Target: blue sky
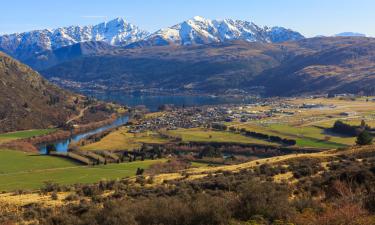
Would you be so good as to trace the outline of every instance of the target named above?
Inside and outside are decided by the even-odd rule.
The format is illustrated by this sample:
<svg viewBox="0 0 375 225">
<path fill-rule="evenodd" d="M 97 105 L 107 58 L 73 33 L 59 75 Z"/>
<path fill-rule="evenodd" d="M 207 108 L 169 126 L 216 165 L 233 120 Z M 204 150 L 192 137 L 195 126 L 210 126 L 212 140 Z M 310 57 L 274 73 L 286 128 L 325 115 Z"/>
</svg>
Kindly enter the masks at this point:
<svg viewBox="0 0 375 225">
<path fill-rule="evenodd" d="M 324 35 L 330 35 L 341 32 L 348 31 L 364 33 L 375 38 L 375 0 L 369 0 L 61 0 L 57 1 L 45 0 L 17 0 L 7 1 L 3 0 L 1 4 L 0 23 L 0 34 L 26 31 L 36 29 L 62 27 L 60 26 L 94 24 L 117 17 L 124 17 L 130 22 L 152 32 L 160 28 L 170 26 L 197 15 L 213 19 L 232 18 L 252 21 L 259 25 L 276 26 L 282 26 L 294 29 L 307 36 Z"/>
</svg>

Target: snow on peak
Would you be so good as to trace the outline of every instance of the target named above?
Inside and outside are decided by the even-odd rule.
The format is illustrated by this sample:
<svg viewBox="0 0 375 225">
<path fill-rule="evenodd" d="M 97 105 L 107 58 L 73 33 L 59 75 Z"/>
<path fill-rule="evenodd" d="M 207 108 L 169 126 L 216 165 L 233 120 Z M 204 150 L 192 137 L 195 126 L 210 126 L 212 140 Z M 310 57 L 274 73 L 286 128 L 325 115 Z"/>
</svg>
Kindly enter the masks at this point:
<svg viewBox="0 0 375 225">
<path fill-rule="evenodd" d="M 205 44 L 222 42 L 234 40 L 243 40 L 251 42 L 280 42 L 292 40 L 298 40 L 304 38 L 300 33 L 281 27 L 276 27 L 270 28 L 266 27 L 262 28 L 251 22 L 246 21 L 229 19 L 217 20 L 212 20 L 199 16 L 192 17 L 193 18 L 165 29 L 162 29 L 152 34 L 138 43 L 141 45 L 170 45 L 168 44 L 182 45 Z"/>
<path fill-rule="evenodd" d="M 42 51 L 49 50 L 71 45 L 82 42 L 93 41 L 102 41 L 114 45 L 126 45 L 141 40 L 150 34 L 149 33 L 128 22 L 122 18 L 117 18 L 106 22 L 95 25 L 81 26 L 72 26 L 53 29 L 46 29 L 0 36 L 0 48 L 12 55 L 19 55 L 17 51 L 22 54 L 25 53 L 37 53 Z"/>
<path fill-rule="evenodd" d="M 251 22 L 240 20 L 227 19 L 219 20 L 211 20 L 200 16 L 196 16 L 183 22 L 167 28 L 158 30 L 156 33 L 151 34 L 126 21 L 125 19 L 120 17 L 115 19 L 92 26 L 72 26 L 48 30 L 49 29 L 38 30 L 17 34 L 13 34 L 0 36 L 0 49 L 13 56 L 22 60 L 34 54 L 48 50 L 52 50 L 82 42 L 93 41 L 101 41 L 116 46 L 138 46 L 183 45 L 188 45 L 218 43 L 235 40 L 242 40 L 250 42 L 277 43 L 292 40 L 297 40 L 305 38 L 297 32 L 281 27 L 275 27 L 271 28 L 265 27 L 262 28 Z"/>
<path fill-rule="evenodd" d="M 198 21 L 205 21 L 208 20 L 203 17 L 199 16 L 195 16 L 194 15 L 193 20 Z"/>
</svg>

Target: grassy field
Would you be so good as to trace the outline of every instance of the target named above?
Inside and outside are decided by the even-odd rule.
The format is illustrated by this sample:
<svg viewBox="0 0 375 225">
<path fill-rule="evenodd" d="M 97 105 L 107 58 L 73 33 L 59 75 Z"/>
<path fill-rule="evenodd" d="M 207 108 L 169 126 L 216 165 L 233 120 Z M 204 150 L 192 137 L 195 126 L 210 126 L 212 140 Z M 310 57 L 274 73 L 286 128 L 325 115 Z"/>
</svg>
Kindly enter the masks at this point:
<svg viewBox="0 0 375 225">
<path fill-rule="evenodd" d="M 365 120 L 366 124 L 370 126 L 371 127 L 375 127 L 375 118 L 372 119 L 368 118 L 364 117 L 366 118 L 354 119 L 340 119 L 344 122 L 351 125 L 355 126 L 359 126 L 361 123 L 362 119 Z M 336 120 L 329 120 L 331 121 L 326 121 L 318 122 L 314 125 L 321 127 L 328 128 L 334 127 L 333 126 Z"/>
<path fill-rule="evenodd" d="M 168 142 L 168 140 L 162 138 L 157 134 L 153 132 L 148 132 L 136 134 L 128 133 L 126 128 L 121 128 L 116 131 L 111 133 L 98 142 L 81 147 L 80 149 L 85 150 L 125 150 L 125 149 L 129 150 L 136 149 L 141 147 L 142 143 L 159 144 Z"/>
<path fill-rule="evenodd" d="M 38 136 L 50 133 L 55 131 L 57 129 L 41 129 L 39 130 L 32 130 L 22 131 L 12 132 L 8 133 L 0 134 L 0 143 L 2 143 L 18 139 L 29 138 L 29 137 Z"/>
<path fill-rule="evenodd" d="M 340 135 L 335 135 L 328 133 L 323 129 L 314 126 L 300 127 L 295 127 L 287 125 L 282 124 L 279 124 L 275 125 L 270 125 L 271 130 L 275 130 L 287 135 L 296 136 L 304 138 L 310 139 L 313 141 L 322 141 L 327 145 L 353 145 L 355 142 L 355 138 L 339 136 Z"/>
<path fill-rule="evenodd" d="M 0 150 L 0 175 L 25 171 L 32 172 L 38 170 L 60 168 L 77 166 L 80 165 L 71 161 L 66 159 L 54 157 L 38 155 L 28 154 L 23 152 L 8 150 Z"/>
<path fill-rule="evenodd" d="M 138 161 L 130 163 L 115 164 L 111 164 L 92 167 L 81 166 L 71 161 L 64 159 L 55 157 L 47 156 L 32 155 L 20 152 L 4 150 L 0 150 L 0 191 L 10 191 L 20 189 L 36 189 L 42 187 L 45 181 L 50 181 L 62 184 L 87 183 L 96 182 L 105 179 L 113 179 L 122 178 L 135 175 L 137 168 L 148 168 L 151 164 L 164 161 L 165 160 L 158 160 Z"/>
<path fill-rule="evenodd" d="M 246 130 L 253 131 L 266 134 L 271 135 L 279 136 L 283 138 L 295 139 L 297 142 L 297 146 L 302 147 L 330 148 L 336 148 L 343 147 L 347 145 L 351 145 L 355 143 L 355 138 L 335 136 L 327 133 L 322 129 L 314 126 L 300 127 L 296 127 L 286 124 L 273 124 L 263 125 L 253 122 L 251 123 L 234 123 L 231 125 L 240 128 L 245 128 Z"/>
<path fill-rule="evenodd" d="M 240 134 L 230 133 L 232 132 L 206 130 L 206 129 L 201 128 L 194 128 L 190 129 L 185 129 L 171 130 L 167 132 L 173 136 L 176 136 L 181 137 L 183 141 L 190 142 L 188 141 L 197 142 L 217 142 L 244 143 L 248 144 L 249 143 L 269 145 L 275 145 L 275 143 L 265 141 L 254 138 L 246 137 Z"/>
</svg>

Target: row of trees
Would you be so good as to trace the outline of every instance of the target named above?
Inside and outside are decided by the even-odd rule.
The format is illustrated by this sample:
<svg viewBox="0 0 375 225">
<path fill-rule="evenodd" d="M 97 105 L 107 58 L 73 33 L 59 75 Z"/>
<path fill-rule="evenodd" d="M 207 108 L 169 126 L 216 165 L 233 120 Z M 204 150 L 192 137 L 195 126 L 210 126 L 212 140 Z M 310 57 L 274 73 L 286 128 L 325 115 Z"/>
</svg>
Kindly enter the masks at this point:
<svg viewBox="0 0 375 225">
<path fill-rule="evenodd" d="M 283 138 L 279 137 L 280 136 L 270 135 L 266 134 L 252 131 L 248 131 L 244 128 L 238 129 L 234 127 L 229 127 L 229 131 L 234 132 L 239 132 L 247 136 L 272 142 L 279 143 L 284 145 L 291 146 L 296 145 L 296 140 Z M 222 123 L 214 123 L 211 125 L 212 129 L 217 130 L 224 131 L 228 130 L 228 126 Z"/>
<path fill-rule="evenodd" d="M 354 137 L 356 136 L 357 138 L 356 143 L 359 145 L 368 145 L 372 144 L 373 140 L 373 137 L 370 132 L 371 128 L 364 120 L 361 121 L 361 125 L 360 126 L 356 126 L 344 123 L 343 121 L 339 120 L 334 123 L 334 125 L 331 129 L 333 132 L 345 135 Z"/>
<path fill-rule="evenodd" d="M 290 146 L 296 145 L 296 140 L 290 139 L 282 138 L 278 136 L 270 135 L 256 132 L 250 131 L 244 131 L 245 135 L 248 136 L 254 137 L 256 138 L 265 140 L 282 144 Z"/>
<path fill-rule="evenodd" d="M 366 130 L 367 131 L 371 130 L 371 127 L 366 124 L 364 120 L 361 121 L 361 125 L 359 126 L 352 125 L 342 122 L 344 121 L 338 120 L 334 123 L 334 124 L 331 130 L 336 133 L 354 137 L 359 135 L 361 133 Z"/>
</svg>

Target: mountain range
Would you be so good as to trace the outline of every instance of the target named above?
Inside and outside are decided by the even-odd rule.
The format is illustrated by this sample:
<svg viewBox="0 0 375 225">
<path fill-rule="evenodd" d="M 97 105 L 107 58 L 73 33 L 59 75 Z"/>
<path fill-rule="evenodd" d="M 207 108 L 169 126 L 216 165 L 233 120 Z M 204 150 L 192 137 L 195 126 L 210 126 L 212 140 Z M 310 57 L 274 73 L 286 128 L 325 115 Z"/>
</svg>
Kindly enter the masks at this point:
<svg viewBox="0 0 375 225">
<path fill-rule="evenodd" d="M 261 42 L 268 43 L 281 42 L 291 40 L 298 40 L 304 38 L 300 33 L 281 27 L 260 27 L 251 22 L 227 19 L 223 20 L 211 20 L 200 17 L 195 17 L 176 25 L 151 33 L 145 31 L 121 18 L 119 18 L 93 26 L 75 26 L 53 29 L 46 29 L 0 36 L 0 50 L 22 61 L 31 61 L 47 51 L 52 51 L 64 47 L 80 43 L 96 41 L 104 42 L 112 46 L 126 46 L 131 47 L 144 46 L 167 45 L 171 44 L 182 45 L 205 44 L 237 40 L 243 40 L 251 42 Z"/>
<path fill-rule="evenodd" d="M 94 26 L 61 28 L 53 30 L 44 30 L 1 36 L 0 41 L 1 50 L 20 60 L 38 71 L 45 77 L 56 84 L 77 91 L 119 91 L 131 93 L 170 94 L 231 94 L 235 93 L 246 94 L 252 93 L 269 96 L 355 92 L 364 92 L 370 94 L 375 93 L 375 60 L 374 39 L 355 35 L 342 35 L 335 37 L 304 38 L 300 33 L 281 27 L 261 27 L 250 22 L 230 19 L 218 20 L 211 20 L 200 17 L 195 17 L 176 25 L 150 33 L 128 23 L 122 19 L 117 19 Z"/>
<path fill-rule="evenodd" d="M 275 27 L 271 28 L 265 27 L 261 27 L 251 22 L 239 20 L 226 19 L 222 20 L 212 20 L 197 16 L 193 18 L 168 28 L 162 29 L 150 35 L 145 38 L 130 45 L 129 47 L 140 46 L 152 46 L 175 45 L 181 45 L 185 46 L 189 45 L 200 44 L 221 43 L 236 40 L 242 40 L 250 42 L 275 43 L 294 40 L 299 40 L 304 38 L 300 33 L 281 27 Z"/>
<path fill-rule="evenodd" d="M 106 22 L 93 26 L 71 26 L 62 28 L 37 30 L 28 32 L 12 34 L 0 36 L 0 50 L 20 60 L 25 60 L 43 52 L 57 49 L 63 47 L 79 43 L 91 41 L 101 41 L 115 46 L 122 45 L 126 45 L 141 40 L 150 34 L 146 31 L 142 30 L 136 26 L 127 22 L 123 18 L 119 18 Z"/>
</svg>

